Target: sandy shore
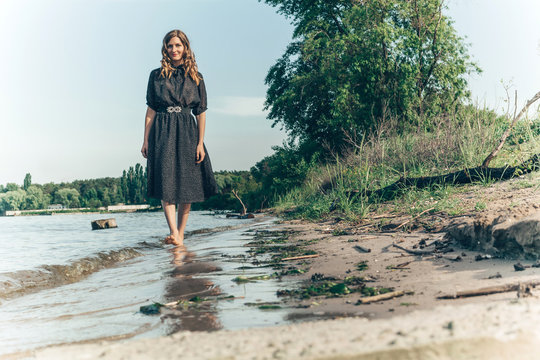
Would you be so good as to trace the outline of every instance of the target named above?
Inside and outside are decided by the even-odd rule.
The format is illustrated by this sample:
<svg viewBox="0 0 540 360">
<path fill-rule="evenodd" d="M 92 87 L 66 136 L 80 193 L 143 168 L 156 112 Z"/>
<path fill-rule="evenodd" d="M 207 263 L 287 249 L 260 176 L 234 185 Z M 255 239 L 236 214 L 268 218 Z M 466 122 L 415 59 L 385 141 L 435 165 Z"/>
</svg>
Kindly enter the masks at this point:
<svg viewBox="0 0 540 360">
<path fill-rule="evenodd" d="M 528 268 L 524 271 L 516 272 L 513 265 L 518 261 L 493 258 L 477 261 L 475 257 L 487 255 L 483 252 L 464 250 L 445 238 L 445 233 L 408 232 L 378 233 L 333 236 L 334 229 L 330 223 L 310 224 L 300 223 L 284 225 L 285 229 L 299 231 L 293 238 L 300 243 L 312 243 L 307 247 L 318 254 L 318 258 L 289 262 L 299 267 L 310 269 L 303 274 L 295 276 L 300 280 L 309 281 L 316 273 L 339 280 L 354 276 L 366 279 L 366 286 L 407 292 L 408 294 L 392 299 L 369 304 L 357 305 L 358 300 L 363 297 L 362 293 L 356 292 L 341 297 L 314 297 L 304 300 L 284 298 L 285 303 L 294 308 L 290 318 L 301 318 L 316 314 L 328 317 L 351 316 L 361 316 L 369 319 L 386 318 L 408 313 L 420 309 L 429 309 L 442 305 L 460 305 L 470 303 L 481 303 L 491 300 L 512 300 L 516 298 L 516 292 L 510 292 L 483 296 L 444 300 L 436 299 L 442 295 L 452 295 L 461 291 L 501 285 L 522 283 L 540 279 L 540 268 Z M 413 255 L 393 246 L 394 243 L 406 249 L 423 250 L 434 249 L 428 245 L 436 242 L 447 244 L 446 253 L 434 253 L 421 256 Z M 369 254 L 361 252 L 354 248 L 358 245 L 370 250 Z M 533 261 L 520 260 L 522 264 L 532 265 Z M 419 243 L 427 243 L 427 247 L 420 249 Z M 360 263 L 364 264 L 364 270 L 357 269 Z"/>
<path fill-rule="evenodd" d="M 168 337 L 125 342 L 109 342 L 48 348 L 34 353 L 29 358 L 38 359 L 280 359 L 452 359 L 537 359 L 537 347 L 540 343 L 540 305 L 537 300 L 522 299 L 518 301 L 500 301 L 459 306 L 443 306 L 430 310 L 418 311 L 389 319 L 369 320 L 361 318 L 351 318 L 303 323 L 286 326 L 206 333 L 182 332 Z"/>
<path fill-rule="evenodd" d="M 409 221 L 409 226 L 386 232 L 376 231 L 361 224 L 352 225 L 337 221 L 314 223 L 299 221 L 282 222 L 275 230 L 289 233 L 285 246 L 297 246 L 319 256 L 314 258 L 286 261 L 289 268 L 302 269 L 302 274 L 288 275 L 307 285 L 315 277 L 324 277 L 341 281 L 351 277 L 363 278 L 364 286 L 406 291 L 407 295 L 369 304 L 356 305 L 365 294 L 354 292 L 340 296 L 319 296 L 303 299 L 294 296 L 283 298 L 282 305 L 290 310 L 289 319 L 332 319 L 297 323 L 291 325 L 230 331 L 202 332 L 180 332 L 164 338 L 72 345 L 52 347 L 22 354 L 28 358 L 47 359 L 283 359 L 537 359 L 536 348 L 540 343 L 540 302 L 533 288 L 532 296 L 519 298 L 515 291 L 483 296 L 443 300 L 436 299 L 441 295 L 501 285 L 518 284 L 540 279 L 540 268 L 528 268 L 524 271 L 514 271 L 516 261 L 490 258 L 477 261 L 484 253 L 462 249 L 445 237 L 444 228 L 453 218 L 442 214 L 432 214 L 426 218 L 412 219 L 406 216 L 392 216 L 392 221 L 399 224 Z M 483 213 L 525 216 L 538 210 L 540 194 L 512 181 L 461 193 L 461 206 L 475 206 L 476 198 L 486 201 L 491 205 Z M 437 243 L 444 244 L 444 251 L 419 255 L 410 254 L 402 249 L 433 249 Z M 420 224 L 427 221 L 438 225 L 434 232 L 425 231 Z M 473 211 L 459 216 L 478 216 Z M 534 262 L 520 260 L 525 266 Z M 370 252 L 358 251 L 358 245 Z"/>
<path fill-rule="evenodd" d="M 338 278 L 355 275 L 371 279 L 373 286 L 407 290 L 415 293 L 397 298 L 366 305 L 355 305 L 361 294 L 355 293 L 340 297 L 316 297 L 305 300 L 285 298 L 283 303 L 291 308 L 290 318 L 308 318 L 327 317 L 336 319 L 298 323 L 292 325 L 231 331 L 223 330 L 212 332 L 180 332 L 164 338 L 60 346 L 47 348 L 24 354 L 27 358 L 40 359 L 284 359 L 509 359 L 519 352 L 519 359 L 536 359 L 535 351 L 540 342 L 540 303 L 535 296 L 518 299 L 516 292 L 452 300 L 436 300 L 437 295 L 501 284 L 525 282 L 539 277 L 540 269 L 528 269 L 522 272 L 513 271 L 512 261 L 496 259 L 474 261 L 476 253 L 459 249 L 442 257 L 410 255 L 390 245 L 397 243 L 406 248 L 412 248 L 420 241 L 430 242 L 440 240 L 443 234 L 405 233 L 346 235 L 335 236 L 329 233 L 329 223 L 317 224 L 294 222 L 283 224 L 278 228 L 296 232 L 289 241 L 309 242 L 309 248 L 320 254 L 318 258 L 294 261 L 310 268 L 308 272 L 296 277 L 308 280 L 315 272 Z M 360 253 L 353 248 L 358 244 L 371 249 L 371 253 Z M 369 265 L 366 270 L 355 270 L 355 264 L 364 261 Z M 409 264 L 398 270 L 392 268 L 403 263 Z M 463 257 L 461 262 L 451 261 L 457 256 Z M 500 277 L 488 278 L 498 273 Z"/>
</svg>

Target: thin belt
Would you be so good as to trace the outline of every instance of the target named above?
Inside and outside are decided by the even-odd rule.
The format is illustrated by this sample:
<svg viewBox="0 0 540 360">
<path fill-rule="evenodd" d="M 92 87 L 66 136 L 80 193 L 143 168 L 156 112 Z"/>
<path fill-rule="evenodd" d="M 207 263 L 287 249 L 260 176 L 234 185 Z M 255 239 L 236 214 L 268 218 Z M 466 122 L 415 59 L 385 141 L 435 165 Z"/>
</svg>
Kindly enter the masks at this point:
<svg viewBox="0 0 540 360">
<path fill-rule="evenodd" d="M 191 108 L 187 107 L 185 108 L 178 106 L 169 106 L 169 107 L 158 109 L 158 111 L 157 112 L 173 114 L 171 113 L 178 113 L 191 114 Z"/>
</svg>

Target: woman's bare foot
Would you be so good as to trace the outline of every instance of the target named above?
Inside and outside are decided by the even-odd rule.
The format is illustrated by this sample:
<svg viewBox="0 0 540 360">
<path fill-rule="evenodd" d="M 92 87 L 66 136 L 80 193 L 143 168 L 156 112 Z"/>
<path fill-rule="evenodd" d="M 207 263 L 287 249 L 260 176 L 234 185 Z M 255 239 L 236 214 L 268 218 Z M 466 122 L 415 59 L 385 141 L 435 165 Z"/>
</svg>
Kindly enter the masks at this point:
<svg viewBox="0 0 540 360">
<path fill-rule="evenodd" d="M 178 234 L 169 234 L 164 240 L 165 243 L 167 244 L 171 244 L 177 246 L 182 246 L 183 244 L 183 237 L 182 237 Z"/>
<path fill-rule="evenodd" d="M 165 243 L 177 246 L 182 246 L 183 244 L 183 236 L 179 236 L 181 235 L 178 233 L 174 234 L 172 234 L 168 235 L 165 239 Z"/>
</svg>

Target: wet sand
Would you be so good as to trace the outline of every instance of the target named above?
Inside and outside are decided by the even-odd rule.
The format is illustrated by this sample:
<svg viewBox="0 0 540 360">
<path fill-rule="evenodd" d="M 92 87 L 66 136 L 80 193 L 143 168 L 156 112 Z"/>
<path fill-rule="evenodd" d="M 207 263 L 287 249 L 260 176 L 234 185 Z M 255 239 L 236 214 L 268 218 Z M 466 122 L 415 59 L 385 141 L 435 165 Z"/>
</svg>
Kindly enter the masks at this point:
<svg viewBox="0 0 540 360">
<path fill-rule="evenodd" d="M 301 323 L 293 325 L 232 331 L 202 332 L 180 332 L 168 337 L 119 343 L 115 342 L 49 348 L 35 352 L 31 358 L 42 359 L 239 359 L 377 359 L 381 360 L 432 359 L 537 359 L 537 347 L 540 343 L 540 328 L 536 325 L 540 319 L 540 304 L 534 300 L 523 299 L 519 301 L 501 301 L 482 304 L 469 304 L 458 307 L 445 306 L 430 310 L 417 311 L 390 319 L 369 320 L 360 318 L 347 318 L 335 320 Z"/>
</svg>

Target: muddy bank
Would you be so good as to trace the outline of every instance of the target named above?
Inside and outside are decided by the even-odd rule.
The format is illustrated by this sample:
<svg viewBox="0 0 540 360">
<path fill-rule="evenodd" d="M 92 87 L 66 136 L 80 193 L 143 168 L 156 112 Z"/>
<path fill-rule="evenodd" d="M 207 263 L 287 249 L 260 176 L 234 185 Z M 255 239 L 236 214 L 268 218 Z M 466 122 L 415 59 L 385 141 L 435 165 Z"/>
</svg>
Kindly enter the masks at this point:
<svg viewBox="0 0 540 360">
<path fill-rule="evenodd" d="M 498 257 L 514 259 L 540 259 L 540 204 L 533 204 L 529 206 L 525 206 L 515 210 L 493 211 L 482 214 L 454 219 L 446 229 L 448 239 L 457 241 L 460 246 L 470 249 L 484 251 Z"/>
</svg>

